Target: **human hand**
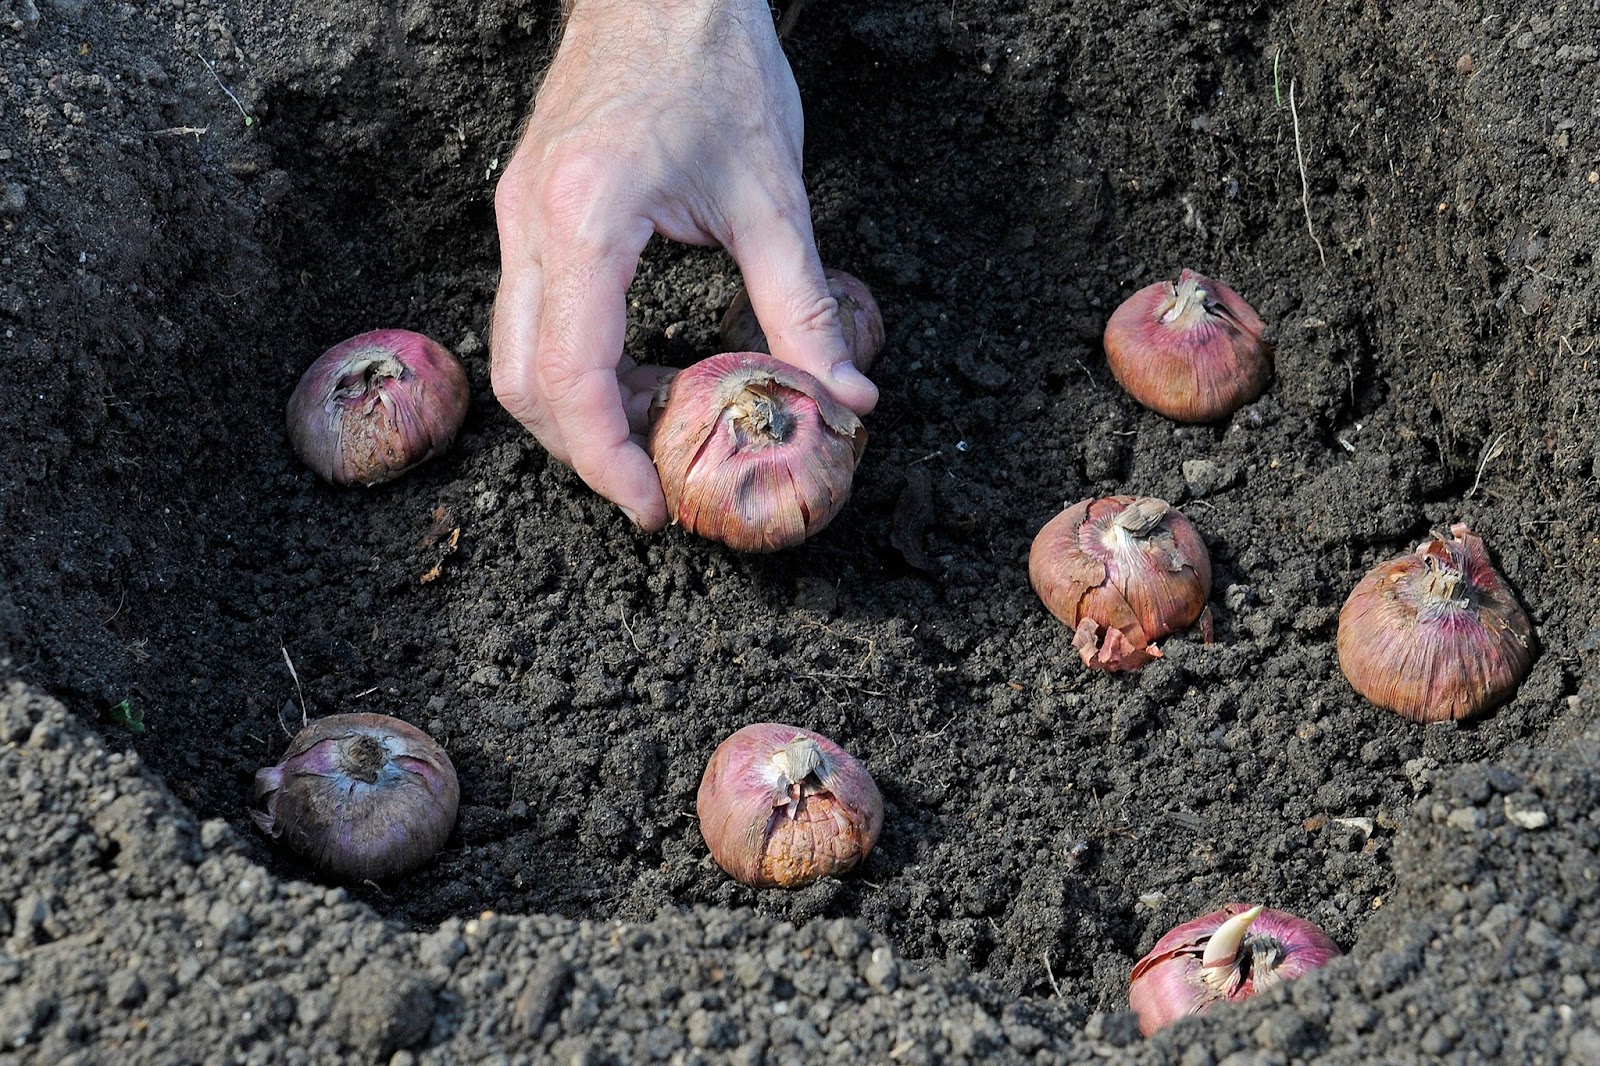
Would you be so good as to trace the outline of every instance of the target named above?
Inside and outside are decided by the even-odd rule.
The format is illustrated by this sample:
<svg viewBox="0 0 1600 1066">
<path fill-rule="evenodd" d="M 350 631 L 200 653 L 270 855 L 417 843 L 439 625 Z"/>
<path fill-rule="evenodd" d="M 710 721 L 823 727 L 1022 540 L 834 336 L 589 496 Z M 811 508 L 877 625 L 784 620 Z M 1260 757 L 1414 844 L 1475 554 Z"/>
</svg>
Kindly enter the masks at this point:
<svg viewBox="0 0 1600 1066">
<path fill-rule="evenodd" d="M 503 271 L 491 323 L 492 380 L 499 401 L 554 455 L 647 531 L 664 527 L 668 518 L 657 474 L 643 446 L 651 395 L 664 370 L 638 367 L 622 355 L 628 289 L 652 232 L 688 244 L 724 246 L 739 266 L 774 355 L 818 377 L 843 404 L 863 415 L 875 405 L 878 391 L 853 365 L 840 333 L 838 309 L 818 260 L 801 171 L 803 128 L 798 92 L 764 0 L 577 0 L 522 137 L 495 192 Z"/>
</svg>

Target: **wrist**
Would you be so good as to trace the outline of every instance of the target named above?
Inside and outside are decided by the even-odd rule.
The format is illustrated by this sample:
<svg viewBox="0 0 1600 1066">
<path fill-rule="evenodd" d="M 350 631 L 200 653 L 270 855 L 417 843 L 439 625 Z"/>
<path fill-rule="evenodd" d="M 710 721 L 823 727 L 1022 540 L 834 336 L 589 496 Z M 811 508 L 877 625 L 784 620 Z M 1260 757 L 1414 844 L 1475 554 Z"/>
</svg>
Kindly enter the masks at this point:
<svg viewBox="0 0 1600 1066">
<path fill-rule="evenodd" d="M 699 18 L 728 13 L 758 13 L 770 19 L 774 13 L 770 0 L 562 0 L 562 13 L 564 18 L 622 15 L 637 17 L 641 15 L 655 15 L 673 20 Z"/>
<path fill-rule="evenodd" d="M 562 34 L 562 47 L 582 41 L 584 50 L 597 54 L 628 55 L 648 63 L 663 57 L 711 54 L 765 53 L 779 48 L 774 18 L 766 0 L 567 0 L 570 6 Z"/>
</svg>

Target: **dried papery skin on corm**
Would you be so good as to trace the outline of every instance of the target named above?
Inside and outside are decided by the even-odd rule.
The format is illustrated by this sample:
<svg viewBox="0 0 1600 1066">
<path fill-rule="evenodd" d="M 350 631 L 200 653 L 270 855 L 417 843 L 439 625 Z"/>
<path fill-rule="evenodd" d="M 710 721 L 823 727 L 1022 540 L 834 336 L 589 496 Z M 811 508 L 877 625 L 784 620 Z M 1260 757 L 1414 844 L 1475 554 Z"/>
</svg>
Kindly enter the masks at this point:
<svg viewBox="0 0 1600 1066">
<path fill-rule="evenodd" d="M 1260 396 L 1270 380 L 1273 367 L 1273 347 L 1262 339 L 1263 322 L 1249 304 L 1227 285 L 1185 268 L 1176 283 L 1164 280 L 1137 291 L 1118 307 L 1107 323 L 1103 344 L 1113 376 L 1132 397 L 1151 410 L 1178 421 L 1196 423 L 1219 421 Z"/>
<path fill-rule="evenodd" d="M 443 846 L 455 824 L 460 794 L 456 772 L 445 750 L 423 732 L 398 719 L 380 713 L 338 714 L 310 722 L 292 741 L 281 762 L 256 772 L 253 820 L 269 836 L 282 839 L 321 870 L 348 881 L 379 880 L 412 870 L 431 859 Z"/>
<path fill-rule="evenodd" d="M 1435 532 L 1410 553 L 1375 566 L 1355 586 L 1340 612 L 1337 646 L 1342 671 L 1358 693 L 1375 704 L 1421 722 L 1468 719 L 1508 699 L 1529 671 L 1538 648 L 1530 620 L 1493 564 L 1481 539 L 1460 522 L 1446 536 Z"/>
<path fill-rule="evenodd" d="M 289 400 L 286 419 L 291 444 L 300 459 L 322 479 L 338 486 L 380 484 L 447 450 L 464 422 L 470 396 L 465 371 L 452 354 L 426 336 L 406 330 L 385 329 L 361 334 L 329 349 L 304 372 Z"/>
<path fill-rule="evenodd" d="M 1317 926 L 1288 912 L 1232 902 L 1221 909 L 1185 923 L 1165 933 L 1131 971 L 1129 993 L 1130 1008 L 1139 1015 L 1141 1030 L 1147 1036 L 1182 1018 L 1207 1011 L 1219 1003 L 1244 1001 L 1276 983 L 1297 978 L 1342 954 L 1336 944 Z"/>
<path fill-rule="evenodd" d="M 867 436 L 859 418 L 832 397 L 814 377 L 760 352 L 739 352 L 716 355 L 675 374 L 660 385 L 651 408 L 650 452 L 657 468 L 671 519 L 691 532 L 744 552 L 767 552 L 797 545 L 826 526 L 846 503 Z"/>
<path fill-rule="evenodd" d="M 824 877 L 842 875 L 863 860 L 878 840 L 883 820 L 883 799 L 865 766 L 826 737 L 803 728 L 779 723 L 759 723 L 738 730 L 720 744 L 708 763 L 696 798 L 701 831 L 715 862 L 738 881 L 754 887 L 799 887 Z"/>
<path fill-rule="evenodd" d="M 1036 535 L 1029 557 L 1030 583 L 1052 614 L 1075 631 L 1073 642 L 1088 667 L 1109 670 L 1133 670 L 1162 655 L 1154 641 L 1194 623 L 1203 610 L 1211 589 L 1211 561 L 1198 531 L 1177 509 L 1154 497 L 1119 496 L 1081 501 L 1056 516 Z"/>
</svg>

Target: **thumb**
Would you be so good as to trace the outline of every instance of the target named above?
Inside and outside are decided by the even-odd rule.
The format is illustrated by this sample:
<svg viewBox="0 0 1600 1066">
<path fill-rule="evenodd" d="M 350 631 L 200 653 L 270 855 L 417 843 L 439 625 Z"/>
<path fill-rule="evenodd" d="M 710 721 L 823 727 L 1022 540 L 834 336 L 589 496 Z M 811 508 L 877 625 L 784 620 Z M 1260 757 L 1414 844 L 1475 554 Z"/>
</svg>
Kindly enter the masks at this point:
<svg viewBox="0 0 1600 1066">
<path fill-rule="evenodd" d="M 859 415 L 868 413 L 878 402 L 878 389 L 856 368 L 842 336 L 838 303 L 830 291 L 814 243 L 807 207 L 802 203 L 799 212 L 777 213 L 763 224 L 747 230 L 732 252 L 741 269 L 752 306 L 774 356 L 815 376 L 837 400 Z"/>
</svg>

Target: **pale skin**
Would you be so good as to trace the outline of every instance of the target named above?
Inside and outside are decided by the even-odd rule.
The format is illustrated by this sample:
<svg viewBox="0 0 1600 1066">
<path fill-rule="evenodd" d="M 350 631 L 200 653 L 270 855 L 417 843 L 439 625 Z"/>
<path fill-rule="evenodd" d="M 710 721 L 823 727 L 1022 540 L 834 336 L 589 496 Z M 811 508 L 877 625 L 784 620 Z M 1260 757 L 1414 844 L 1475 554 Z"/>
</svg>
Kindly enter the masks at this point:
<svg viewBox="0 0 1600 1066">
<path fill-rule="evenodd" d="M 644 446 L 649 401 L 662 369 L 637 366 L 623 354 L 627 292 L 646 242 L 654 232 L 686 244 L 724 247 L 737 263 L 775 356 L 814 375 L 858 415 L 874 407 L 878 391 L 850 362 L 816 248 L 801 170 L 803 127 L 799 94 L 764 0 L 576 0 L 522 137 L 495 191 L 503 270 L 491 323 L 492 380 L 499 401 L 552 453 L 644 530 L 660 530 L 668 520 L 660 482 Z"/>
</svg>

